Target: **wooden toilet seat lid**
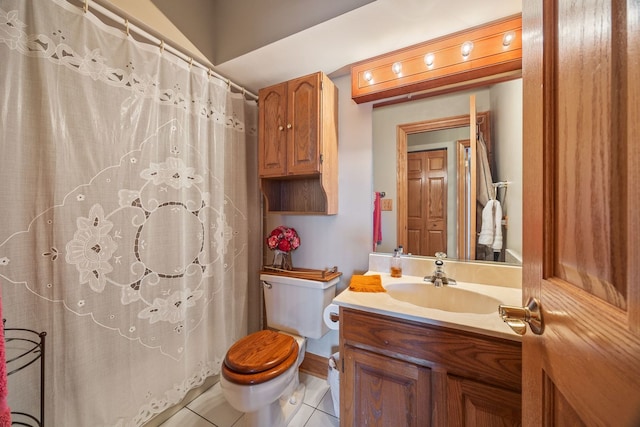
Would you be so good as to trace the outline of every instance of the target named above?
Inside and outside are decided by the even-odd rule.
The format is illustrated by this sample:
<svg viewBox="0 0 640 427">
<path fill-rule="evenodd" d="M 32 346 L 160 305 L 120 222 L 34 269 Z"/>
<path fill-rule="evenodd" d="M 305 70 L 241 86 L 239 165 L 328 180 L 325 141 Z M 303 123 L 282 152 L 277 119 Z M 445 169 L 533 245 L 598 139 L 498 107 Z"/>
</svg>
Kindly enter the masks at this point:
<svg viewBox="0 0 640 427">
<path fill-rule="evenodd" d="M 253 385 L 262 383 L 278 376 L 294 365 L 298 358 L 298 344 L 292 337 L 272 331 L 264 330 L 247 336 L 232 346 L 227 353 L 221 372 L 224 378 L 233 383 L 244 385 Z"/>
<path fill-rule="evenodd" d="M 225 365 L 231 370 L 241 374 L 253 374 L 269 370 L 281 364 L 291 358 L 293 353 L 298 351 L 298 347 L 293 337 L 270 330 L 263 330 L 247 336 L 235 343 L 228 351 L 225 358 Z M 297 353 L 293 360 L 297 360 Z"/>
</svg>

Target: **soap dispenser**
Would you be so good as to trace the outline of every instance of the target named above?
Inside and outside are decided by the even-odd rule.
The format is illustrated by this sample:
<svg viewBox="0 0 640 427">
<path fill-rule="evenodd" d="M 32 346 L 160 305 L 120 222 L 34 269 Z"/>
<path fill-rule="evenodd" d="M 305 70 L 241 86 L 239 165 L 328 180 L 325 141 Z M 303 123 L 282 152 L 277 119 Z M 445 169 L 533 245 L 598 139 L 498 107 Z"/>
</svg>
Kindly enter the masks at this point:
<svg viewBox="0 0 640 427">
<path fill-rule="evenodd" d="M 398 278 L 402 277 L 402 266 L 400 253 L 398 249 L 394 249 L 394 254 L 391 260 L 390 275 L 394 278 Z"/>
</svg>

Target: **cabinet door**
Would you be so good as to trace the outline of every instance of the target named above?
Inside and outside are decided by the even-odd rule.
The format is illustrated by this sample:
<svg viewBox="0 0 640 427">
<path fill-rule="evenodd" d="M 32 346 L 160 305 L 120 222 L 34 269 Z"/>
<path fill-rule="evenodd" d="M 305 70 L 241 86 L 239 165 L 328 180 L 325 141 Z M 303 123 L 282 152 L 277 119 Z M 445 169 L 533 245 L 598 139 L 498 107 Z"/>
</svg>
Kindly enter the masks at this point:
<svg viewBox="0 0 640 427">
<path fill-rule="evenodd" d="M 475 381 L 453 376 L 448 376 L 447 380 L 448 398 L 448 426 L 475 426 L 492 427 L 521 426 L 521 397 L 520 393 L 480 383 Z"/>
<path fill-rule="evenodd" d="M 341 379 L 341 426 L 373 426 L 384 427 L 391 426 L 426 427 L 431 425 L 431 378 L 429 369 L 406 362 L 356 348 L 346 345 L 344 349 L 344 373 Z"/>
<path fill-rule="evenodd" d="M 259 109 L 259 174 L 262 177 L 277 176 L 282 176 L 286 174 L 287 138 L 287 118 L 286 114 L 287 92 L 287 87 L 286 82 L 278 85 L 273 86 L 260 90 L 259 95 L 260 104 Z"/>
<path fill-rule="evenodd" d="M 318 73 L 288 81 L 288 100 L 287 145 L 287 175 L 296 175 L 316 174 L 320 172 L 320 164 L 319 160 L 320 150 L 320 108 L 320 73 Z"/>
</svg>

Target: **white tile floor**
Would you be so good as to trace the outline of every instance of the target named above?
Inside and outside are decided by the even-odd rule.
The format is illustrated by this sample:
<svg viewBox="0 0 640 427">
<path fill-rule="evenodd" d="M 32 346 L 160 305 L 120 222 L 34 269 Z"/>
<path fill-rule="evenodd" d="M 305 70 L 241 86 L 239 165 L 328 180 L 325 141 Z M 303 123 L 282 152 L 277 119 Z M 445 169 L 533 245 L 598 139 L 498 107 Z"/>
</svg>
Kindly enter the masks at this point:
<svg viewBox="0 0 640 427">
<path fill-rule="evenodd" d="M 160 427 L 244 427 L 244 414 L 234 409 L 225 401 L 218 383 L 202 394 L 164 423 Z M 307 385 L 303 405 L 290 423 L 288 427 L 339 427 L 339 420 L 335 415 L 329 386 L 326 380 L 300 372 L 300 381 Z"/>
</svg>

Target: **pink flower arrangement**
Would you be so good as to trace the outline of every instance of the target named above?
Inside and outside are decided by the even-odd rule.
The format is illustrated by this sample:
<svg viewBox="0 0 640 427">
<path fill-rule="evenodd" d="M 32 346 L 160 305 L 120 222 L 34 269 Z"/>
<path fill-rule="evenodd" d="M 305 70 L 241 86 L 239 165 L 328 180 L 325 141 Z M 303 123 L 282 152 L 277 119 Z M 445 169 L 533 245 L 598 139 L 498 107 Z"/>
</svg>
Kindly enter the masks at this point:
<svg viewBox="0 0 640 427">
<path fill-rule="evenodd" d="M 274 229 L 267 238 L 267 244 L 270 250 L 279 250 L 285 252 L 289 252 L 296 249 L 300 246 L 300 239 L 295 229 L 294 228 L 286 227 L 281 225 Z"/>
</svg>

